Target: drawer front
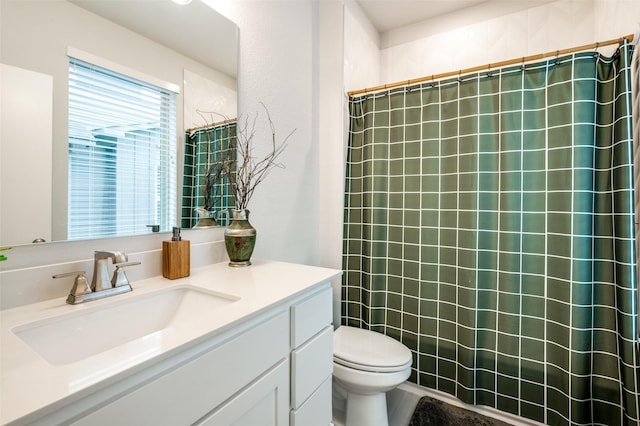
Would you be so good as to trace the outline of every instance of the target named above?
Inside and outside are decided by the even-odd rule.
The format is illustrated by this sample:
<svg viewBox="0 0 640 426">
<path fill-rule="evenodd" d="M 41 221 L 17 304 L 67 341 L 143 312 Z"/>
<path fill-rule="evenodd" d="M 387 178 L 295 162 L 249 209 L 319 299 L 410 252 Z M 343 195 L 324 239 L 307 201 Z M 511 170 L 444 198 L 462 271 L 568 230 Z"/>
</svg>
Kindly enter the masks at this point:
<svg viewBox="0 0 640 426">
<path fill-rule="evenodd" d="M 266 318 L 264 322 L 235 337 L 218 347 L 190 361 L 104 407 L 79 420 L 76 424 L 89 426 L 110 425 L 141 425 L 146 424 L 165 425 L 181 425 L 192 424 L 240 390 L 274 365 L 286 358 L 289 351 L 287 333 L 289 325 L 287 312 L 283 311 L 274 317 Z"/>
<path fill-rule="evenodd" d="M 332 390 L 332 378 L 329 376 L 300 408 L 291 412 L 290 421 L 290 426 L 327 426 L 331 424 L 332 416 L 331 406 Z"/>
<path fill-rule="evenodd" d="M 326 326 L 332 323 L 332 288 L 328 282 L 326 287 L 321 291 L 291 307 L 291 344 L 292 348 L 296 348 L 303 343 L 315 335 Z"/>
<path fill-rule="evenodd" d="M 322 332 L 300 347 L 292 352 L 291 358 L 292 362 L 291 393 L 291 404 L 293 409 L 299 408 L 326 379 L 331 377 L 333 369 L 333 326 L 326 326 Z"/>
</svg>

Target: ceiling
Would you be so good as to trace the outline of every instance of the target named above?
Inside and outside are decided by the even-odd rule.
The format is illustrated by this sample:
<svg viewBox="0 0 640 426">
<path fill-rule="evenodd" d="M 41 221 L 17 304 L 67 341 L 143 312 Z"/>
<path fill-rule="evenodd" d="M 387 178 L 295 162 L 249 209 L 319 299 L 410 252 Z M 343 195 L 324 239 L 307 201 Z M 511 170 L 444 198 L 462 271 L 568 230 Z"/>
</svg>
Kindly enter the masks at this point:
<svg viewBox="0 0 640 426">
<path fill-rule="evenodd" d="M 376 29 L 381 33 L 413 24 L 484 3 L 490 0 L 376 0 L 357 0 L 360 6 Z"/>
</svg>

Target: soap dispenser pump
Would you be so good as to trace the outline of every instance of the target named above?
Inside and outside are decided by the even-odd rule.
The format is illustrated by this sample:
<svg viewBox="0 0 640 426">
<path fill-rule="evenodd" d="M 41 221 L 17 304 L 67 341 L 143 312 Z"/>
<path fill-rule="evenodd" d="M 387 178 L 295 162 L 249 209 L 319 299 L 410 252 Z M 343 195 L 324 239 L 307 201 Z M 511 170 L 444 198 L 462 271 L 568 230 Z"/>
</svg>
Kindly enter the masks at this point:
<svg viewBox="0 0 640 426">
<path fill-rule="evenodd" d="M 187 240 L 182 240 L 179 227 L 174 227 L 171 240 L 169 241 L 163 241 L 163 277 L 170 279 L 176 279 L 186 277 L 190 275 L 190 242 Z"/>
</svg>

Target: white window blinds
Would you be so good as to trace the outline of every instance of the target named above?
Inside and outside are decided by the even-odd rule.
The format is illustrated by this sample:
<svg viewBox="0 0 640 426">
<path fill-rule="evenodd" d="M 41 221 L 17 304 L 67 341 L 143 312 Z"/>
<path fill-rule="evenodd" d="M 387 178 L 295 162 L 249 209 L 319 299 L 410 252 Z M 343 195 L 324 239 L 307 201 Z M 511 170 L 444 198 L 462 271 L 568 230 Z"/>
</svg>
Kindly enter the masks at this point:
<svg viewBox="0 0 640 426">
<path fill-rule="evenodd" d="M 69 156 L 68 239 L 76 239 L 135 234 L 149 231 L 148 225 L 159 225 L 162 231 L 168 230 L 176 224 L 176 97 L 175 93 L 77 59 L 69 58 Z"/>
</svg>

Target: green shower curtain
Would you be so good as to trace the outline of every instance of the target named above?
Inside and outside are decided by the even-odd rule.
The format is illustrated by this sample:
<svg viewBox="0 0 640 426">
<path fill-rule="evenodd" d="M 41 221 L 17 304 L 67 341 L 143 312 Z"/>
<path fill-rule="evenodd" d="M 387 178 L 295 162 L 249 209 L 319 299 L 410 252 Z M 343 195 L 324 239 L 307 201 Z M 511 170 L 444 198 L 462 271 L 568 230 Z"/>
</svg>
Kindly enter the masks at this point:
<svg viewBox="0 0 640 426">
<path fill-rule="evenodd" d="M 625 42 L 611 58 L 588 51 L 537 63 L 466 75 L 453 79 L 351 98 L 343 251 L 343 323 L 382 332 L 403 342 L 414 354 L 412 382 L 449 393 L 467 403 L 487 406 L 552 425 L 639 424 L 638 355 L 636 347 L 637 289 L 634 219 L 630 62 L 632 47 Z"/>
<path fill-rule="evenodd" d="M 198 217 L 194 208 L 205 206 L 204 195 L 205 180 L 210 165 L 230 155 L 235 158 L 235 142 L 237 123 L 233 120 L 186 132 L 185 139 L 182 197 L 181 228 L 191 228 L 197 223 Z M 219 182 L 215 184 L 210 193 L 216 211 L 232 209 L 235 203 L 230 184 L 224 175 Z M 223 227 L 227 223 L 221 223 Z"/>
</svg>

